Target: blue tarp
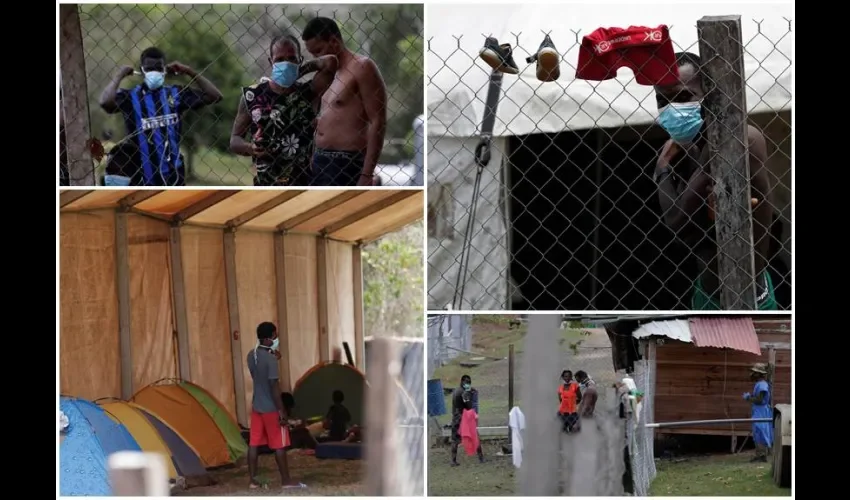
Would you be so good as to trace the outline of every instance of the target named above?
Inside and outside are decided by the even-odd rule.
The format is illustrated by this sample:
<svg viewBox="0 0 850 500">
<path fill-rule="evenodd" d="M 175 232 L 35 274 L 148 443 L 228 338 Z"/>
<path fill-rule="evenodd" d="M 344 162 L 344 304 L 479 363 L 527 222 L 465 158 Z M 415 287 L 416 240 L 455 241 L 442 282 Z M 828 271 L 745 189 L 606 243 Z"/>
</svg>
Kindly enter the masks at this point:
<svg viewBox="0 0 850 500">
<path fill-rule="evenodd" d="M 67 416 L 69 423 L 65 437 L 60 447 L 60 496 L 110 496 L 111 491 L 108 479 L 107 457 L 111 454 L 123 450 L 141 451 L 139 446 L 125 427 L 109 418 L 105 412 L 94 403 L 81 399 L 61 397 L 60 402 L 60 410 Z"/>
</svg>

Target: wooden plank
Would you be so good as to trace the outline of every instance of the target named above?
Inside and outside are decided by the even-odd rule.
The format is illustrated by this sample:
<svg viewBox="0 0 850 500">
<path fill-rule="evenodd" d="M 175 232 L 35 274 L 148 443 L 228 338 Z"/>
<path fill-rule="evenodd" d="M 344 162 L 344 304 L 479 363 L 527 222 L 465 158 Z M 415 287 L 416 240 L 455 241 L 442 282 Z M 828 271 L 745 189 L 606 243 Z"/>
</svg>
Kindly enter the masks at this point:
<svg viewBox="0 0 850 500">
<path fill-rule="evenodd" d="M 163 190 L 138 190 L 140 191 L 135 191 L 120 199 L 118 202 L 119 207 L 126 209 L 131 208 L 138 204 L 163 192 Z"/>
<path fill-rule="evenodd" d="M 172 220 L 175 222 L 184 222 L 194 216 L 206 210 L 216 204 L 240 192 L 235 190 L 215 190 L 209 195 L 182 210 L 173 216 Z"/>
<path fill-rule="evenodd" d="M 281 351 L 281 369 L 280 382 L 281 386 L 284 391 L 290 392 L 292 388 L 290 360 L 291 347 L 289 341 L 289 336 L 287 307 L 285 256 L 285 239 L 283 233 L 279 232 L 274 234 L 274 258 L 276 293 L 276 302 L 278 329 L 278 334 L 280 339 Z"/>
<path fill-rule="evenodd" d="M 399 455 L 396 439 L 396 416 L 398 396 L 395 382 L 398 378 L 400 369 L 396 342 L 387 338 L 378 338 L 373 341 L 371 348 L 374 361 L 367 375 L 370 390 L 367 393 L 366 418 L 366 435 L 365 452 L 367 467 L 365 494 L 369 496 L 399 496 L 399 490 L 397 482 L 396 465 Z"/>
<path fill-rule="evenodd" d="M 362 268 L 362 245 L 355 245 L 352 250 L 353 299 L 354 307 L 354 334 L 355 366 L 363 372 L 365 369 L 364 311 L 363 298 L 363 288 L 364 286 Z"/>
<path fill-rule="evenodd" d="M 59 47 L 61 65 L 62 103 L 65 121 L 66 145 L 70 186 L 92 186 L 96 185 L 94 164 L 87 143 L 91 136 L 88 105 L 87 76 L 80 18 L 78 4 L 60 4 L 59 9 L 59 34 L 60 38 Z"/>
<path fill-rule="evenodd" d="M 128 214 L 120 211 L 115 213 L 116 263 L 116 278 L 118 302 L 119 324 L 119 344 L 121 364 L 121 399 L 129 400 L 133 395 L 133 367 L 131 325 L 130 278 L 128 239 Z"/>
<path fill-rule="evenodd" d="M 361 195 L 367 191 L 361 190 L 351 190 L 342 192 L 338 195 L 314 207 L 283 222 L 277 226 L 277 230 L 282 231 L 286 231 L 306 222 L 313 218 L 354 198 Z"/>
<path fill-rule="evenodd" d="M 321 232 L 325 234 L 331 234 L 336 232 L 343 228 L 381 211 L 405 199 L 420 193 L 420 191 L 414 190 L 407 190 L 397 192 L 350 215 L 336 222 L 325 227 Z"/>
<path fill-rule="evenodd" d="M 329 325 L 328 296 L 327 298 L 328 289 L 327 251 L 328 239 L 319 237 L 317 240 L 317 298 L 318 305 L 319 347 L 320 361 L 330 361 L 331 357 L 330 340 L 328 329 Z"/>
<path fill-rule="evenodd" d="M 755 262 L 753 244 L 746 94 L 743 41 L 740 16 L 706 16 L 697 21 L 699 45 L 702 64 L 703 84 L 711 86 L 703 100 L 707 139 L 710 150 L 709 170 L 715 182 L 715 226 L 718 249 L 718 271 L 720 279 L 720 299 L 723 310 L 756 310 Z"/>
<path fill-rule="evenodd" d="M 169 243 L 170 247 L 171 281 L 173 296 L 173 310 L 177 332 L 178 354 L 178 366 L 180 379 L 187 381 L 192 381 L 191 372 L 191 348 L 185 292 L 182 254 L 181 231 L 179 225 L 171 225 Z"/>
<path fill-rule="evenodd" d="M 236 228 L 256 218 L 265 213 L 286 202 L 305 192 L 305 190 L 288 190 L 261 204 L 241 214 L 226 222 L 225 226 L 232 228 Z"/>
<path fill-rule="evenodd" d="M 240 335 L 246 332 L 240 332 L 240 325 L 236 263 L 236 249 L 235 232 L 226 229 L 223 236 L 225 267 L 225 273 L 229 320 L 229 327 L 231 334 L 231 357 L 233 369 L 235 396 L 237 419 L 239 423 L 245 426 L 249 425 L 246 397 L 243 364 L 243 355 Z"/>
<path fill-rule="evenodd" d="M 67 190 L 60 193 L 60 209 L 86 196 L 92 192 L 92 190 Z"/>
</svg>

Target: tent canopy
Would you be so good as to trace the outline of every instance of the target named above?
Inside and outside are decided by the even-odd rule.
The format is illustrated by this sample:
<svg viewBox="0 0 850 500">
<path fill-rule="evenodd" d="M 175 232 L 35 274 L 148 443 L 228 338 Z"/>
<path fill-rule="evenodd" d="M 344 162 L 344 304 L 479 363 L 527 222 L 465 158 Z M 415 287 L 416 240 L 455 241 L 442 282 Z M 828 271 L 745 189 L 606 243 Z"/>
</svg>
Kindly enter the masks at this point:
<svg viewBox="0 0 850 500">
<path fill-rule="evenodd" d="M 421 190 L 214 190 L 171 189 L 167 190 L 65 190 L 60 193 L 60 208 L 62 212 L 86 211 L 121 208 L 156 218 L 195 226 L 240 228 L 268 232 L 282 230 L 293 233 L 325 234 L 332 239 L 351 243 L 371 241 L 423 218 L 423 195 Z"/>
<path fill-rule="evenodd" d="M 326 415 L 332 403 L 332 395 L 335 390 L 339 390 L 343 392 L 345 398 L 343 403 L 349 411 L 352 417 L 352 424 L 362 425 L 365 406 L 365 392 L 366 382 L 364 374 L 353 366 L 339 363 L 330 362 L 317 364 L 303 375 L 294 385 L 293 394 L 296 404 L 294 413 L 302 418 L 309 418 Z"/>
<path fill-rule="evenodd" d="M 474 137 L 481 122 L 488 88 L 490 68 L 477 57 L 485 36 L 492 35 L 514 47 L 513 57 L 522 70 L 519 76 L 505 75 L 494 131 L 494 136 L 504 136 L 651 124 L 657 113 L 652 88 L 635 84 L 631 70 L 621 68 L 616 79 L 602 82 L 588 82 L 574 78 L 581 38 L 600 27 L 657 26 L 664 23 L 669 26 L 675 50 L 698 53 L 696 21 L 705 16 L 734 14 L 741 16 L 747 84 L 747 103 L 750 113 L 779 111 L 791 109 L 793 32 L 790 20 L 794 18 L 794 4 L 734 4 L 680 4 L 651 9 L 642 4 L 608 5 L 604 4 L 577 6 L 571 4 L 536 6 L 522 4 L 480 5 L 441 4 L 429 7 L 428 96 L 428 135 Z M 543 83 L 536 79 L 534 65 L 525 66 L 525 58 L 537 49 L 545 33 L 549 33 L 562 57 L 560 78 L 557 82 Z"/>
<path fill-rule="evenodd" d="M 95 403 L 80 398 L 60 397 L 60 409 L 68 418 L 67 434 L 60 446 L 60 496 L 110 496 L 112 492 L 109 484 L 107 460 L 108 456 L 118 451 L 141 451 L 141 448 L 124 425 L 112 419 Z"/>
</svg>

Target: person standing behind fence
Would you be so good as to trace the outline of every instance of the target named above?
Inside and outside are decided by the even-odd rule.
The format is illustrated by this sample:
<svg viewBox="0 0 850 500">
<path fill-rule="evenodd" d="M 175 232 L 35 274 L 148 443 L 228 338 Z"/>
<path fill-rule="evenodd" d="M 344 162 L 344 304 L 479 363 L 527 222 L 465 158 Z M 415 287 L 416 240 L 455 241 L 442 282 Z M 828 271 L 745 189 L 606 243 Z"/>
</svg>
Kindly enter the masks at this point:
<svg viewBox="0 0 850 500">
<path fill-rule="evenodd" d="M 770 386 L 766 380 L 767 369 L 764 364 L 760 363 L 751 366 L 751 379 L 756 382 L 752 393 L 744 393 L 743 398 L 751 404 L 751 418 L 773 418 L 773 413 L 771 402 Z M 767 456 L 773 444 L 773 424 L 769 422 L 753 422 L 752 427 L 753 440 L 756 447 L 756 456 L 751 460 L 755 462 L 767 462 Z"/>
<path fill-rule="evenodd" d="M 575 380 L 579 383 L 580 395 L 580 403 L 578 411 L 580 418 L 592 417 L 594 412 L 598 396 L 596 383 L 592 379 L 585 371 L 580 370 L 575 373 Z"/>
<path fill-rule="evenodd" d="M 233 153 L 251 157 L 255 171 L 254 186 L 305 186 L 310 184 L 310 166 L 314 145 L 316 111 L 321 97 L 333 81 L 338 62 L 334 54 L 303 62 L 300 43 L 295 36 L 286 35 L 273 38 L 269 50 L 269 61 L 272 67 L 271 78 L 264 78 L 257 84 L 243 89 L 230 140 L 230 148 Z M 300 78 L 311 73 L 316 73 L 310 82 L 298 82 Z M 243 137 L 250 131 L 250 142 Z"/>
<path fill-rule="evenodd" d="M 573 432 L 578 421 L 577 405 L 581 400 L 581 393 L 579 389 L 579 385 L 573 379 L 573 373 L 569 370 L 564 370 L 561 375 L 563 383 L 558 388 L 559 407 L 558 414 L 562 423 L 562 431 L 568 433 Z"/>
<path fill-rule="evenodd" d="M 702 81 L 700 56 L 688 52 L 676 53 L 680 81 L 674 84 L 654 87 L 659 112 L 658 123 L 671 137 L 663 146 L 656 165 L 654 178 L 658 187 L 659 199 L 664 221 L 691 249 L 697 258 L 699 271 L 693 285 L 691 308 L 695 310 L 721 310 L 719 298 L 721 282 L 718 273 L 718 251 L 714 228 L 713 180 L 709 171 L 710 151 L 706 143 L 703 101 L 707 82 Z M 757 292 L 757 306 L 759 310 L 778 310 L 772 278 L 766 267 L 770 246 L 769 228 L 773 220 L 773 209 L 768 197 L 770 190 L 768 174 L 765 165 L 767 158 L 766 142 L 762 132 L 748 124 L 748 144 L 753 216 L 752 224 Z"/>
<path fill-rule="evenodd" d="M 473 410 L 477 390 L 472 387 L 471 378 L 469 375 L 462 375 L 460 386 L 455 389 L 452 394 L 452 410 L 451 437 L 452 441 L 451 450 L 451 466 L 459 466 L 457 459 L 458 446 L 462 443 L 461 426 L 464 410 Z M 476 451 L 480 462 L 485 462 L 483 451 L 479 438 L 479 443 Z"/>
<path fill-rule="evenodd" d="M 181 129 L 181 115 L 187 110 L 196 109 L 219 102 L 222 98 L 221 92 L 207 79 L 191 67 L 178 62 L 166 63 L 165 54 L 157 48 L 151 46 L 142 52 L 140 58 L 140 71 L 144 78 L 143 83 L 130 89 L 119 89 L 121 82 L 135 72 L 131 66 L 121 66 L 112 80 L 103 91 L 99 103 L 104 111 L 111 114 L 121 112 L 124 118 L 127 136 L 123 141 L 131 143 L 134 162 L 122 172 L 107 172 L 107 185 L 185 186 L 185 167 L 180 153 Z M 189 76 L 198 88 L 165 84 L 165 74 Z"/>
<path fill-rule="evenodd" d="M 279 338 L 275 325 L 269 322 L 262 322 L 257 327 L 257 346 L 247 354 L 247 364 L 253 383 L 248 460 L 250 480 L 249 487 L 255 489 L 263 486 L 259 481 L 257 474 L 260 447 L 266 445 L 274 453 L 283 488 L 304 487 L 304 485 L 292 480 L 289 474 L 286 453 L 286 449 L 290 444 L 288 428 L 288 416 L 283 404 L 279 382 L 278 356 L 274 353 L 279 352 Z"/>
<path fill-rule="evenodd" d="M 341 31 L 333 18 L 317 17 L 308 22 L 302 34 L 307 50 L 316 57 L 335 55 L 339 61 L 339 69 L 333 82 L 322 98 L 316 129 L 316 148 L 312 160 L 313 186 L 372 186 L 374 181 L 374 172 L 383 147 L 387 117 L 387 95 L 385 83 L 375 62 L 368 57 L 354 53 L 345 47 Z"/>
</svg>

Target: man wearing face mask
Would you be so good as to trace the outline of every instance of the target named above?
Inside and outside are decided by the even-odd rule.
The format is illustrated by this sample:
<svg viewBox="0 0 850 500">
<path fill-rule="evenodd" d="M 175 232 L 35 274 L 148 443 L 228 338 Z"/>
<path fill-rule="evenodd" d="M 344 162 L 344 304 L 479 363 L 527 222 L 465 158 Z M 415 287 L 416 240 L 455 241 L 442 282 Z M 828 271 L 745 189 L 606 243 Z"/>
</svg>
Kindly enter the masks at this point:
<svg viewBox="0 0 850 500">
<path fill-rule="evenodd" d="M 177 62 L 166 64 L 165 55 L 161 50 L 151 47 L 143 51 L 140 57 L 140 72 L 144 78 L 143 83 L 130 89 L 119 89 L 121 82 L 135 72 L 131 66 L 122 66 L 102 93 L 99 104 L 104 111 L 111 114 L 121 112 L 124 118 L 127 136 L 122 141 L 131 141 L 134 159 L 131 171 L 107 172 L 106 185 L 131 185 L 164 186 L 185 185 L 185 168 L 180 154 L 181 126 L 181 116 L 185 111 L 216 103 L 222 99 L 222 94 L 209 80 L 187 65 Z M 165 74 L 189 76 L 198 88 L 165 84 Z"/>
<path fill-rule="evenodd" d="M 685 52 L 676 54 L 680 80 L 674 84 L 654 87 L 659 110 L 658 123 L 670 135 L 670 139 L 664 144 L 655 168 L 654 178 L 658 186 L 659 199 L 664 221 L 691 250 L 696 257 L 698 273 L 693 285 L 690 308 L 696 310 L 719 310 L 718 246 L 715 240 L 713 190 L 714 182 L 708 170 L 709 152 L 706 142 L 702 104 L 704 93 L 699 56 Z M 767 154 L 765 138 L 756 127 L 748 125 L 748 144 L 751 181 L 754 250 L 757 293 L 757 306 L 759 310 L 778 310 L 773 281 L 765 265 L 771 251 L 769 230 L 773 219 L 773 210 L 768 198 L 770 188 L 766 166 Z"/>
<path fill-rule="evenodd" d="M 458 448 L 462 440 L 460 429 L 464 410 L 469 410 L 474 409 L 474 401 L 477 396 L 476 391 L 472 386 L 470 375 L 462 375 L 460 386 L 453 391 L 452 398 L 452 415 L 451 432 L 452 436 L 451 455 L 451 466 L 459 466 L 457 459 Z M 484 463 L 483 450 L 479 441 L 479 445 L 476 451 L 480 462 Z"/>
<path fill-rule="evenodd" d="M 290 35 L 273 38 L 270 46 L 269 61 L 272 67 L 271 78 L 263 78 L 258 84 L 244 88 L 231 135 L 230 148 L 235 154 L 252 157 L 255 171 L 254 186 L 305 186 L 310 184 L 310 166 L 314 142 L 316 113 L 321 97 L 332 82 L 337 69 L 337 58 L 331 54 L 303 63 L 300 44 L 297 38 Z M 315 72 L 314 78 L 306 82 L 298 81 L 301 77 Z M 250 131 L 250 141 L 244 138 Z"/>
<path fill-rule="evenodd" d="M 259 448 L 264 445 L 274 452 L 283 487 L 293 487 L 301 485 L 292 480 L 289 475 L 285 449 L 289 446 L 288 418 L 280 394 L 278 359 L 279 341 L 277 329 L 273 323 L 263 322 L 257 326 L 257 346 L 247 354 L 247 365 L 253 381 L 253 390 L 250 420 L 250 430 L 248 460 L 250 479 L 249 487 L 253 489 L 262 486 L 257 479 Z"/>
<path fill-rule="evenodd" d="M 339 71 L 322 99 L 316 130 L 316 147 L 312 161 L 313 185 L 342 186 L 372 186 L 376 166 L 383 147 L 386 126 L 387 100 L 386 87 L 379 70 L 374 61 L 365 56 L 353 53 L 345 47 L 341 31 L 333 19 L 318 17 L 308 22 L 301 36 L 308 51 L 315 56 L 335 55 L 339 62 Z"/>
</svg>

